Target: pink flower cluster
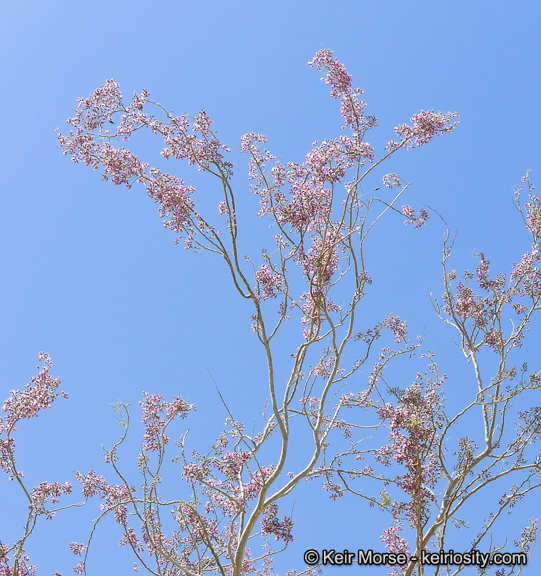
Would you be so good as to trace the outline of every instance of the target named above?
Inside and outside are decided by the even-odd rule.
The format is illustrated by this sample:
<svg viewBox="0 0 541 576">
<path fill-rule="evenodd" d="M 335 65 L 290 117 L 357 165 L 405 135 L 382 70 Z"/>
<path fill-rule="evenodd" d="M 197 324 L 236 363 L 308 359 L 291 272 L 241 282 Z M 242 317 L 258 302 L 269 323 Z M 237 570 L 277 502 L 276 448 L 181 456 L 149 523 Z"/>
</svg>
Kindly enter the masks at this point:
<svg viewBox="0 0 541 576">
<path fill-rule="evenodd" d="M 348 170 L 356 166 L 362 167 L 366 161 L 373 162 L 374 156 L 373 148 L 369 144 L 344 136 L 334 140 L 324 141 L 319 145 L 315 142 L 312 151 L 307 154 L 305 161 L 301 164 L 290 162 L 285 166 L 277 161 L 270 172 L 270 178 L 265 171 L 266 163 L 276 158 L 266 149 L 260 150 L 258 144 L 267 142 L 267 137 L 253 133 L 243 135 L 241 150 L 250 154 L 249 169 L 249 179 L 255 183 L 251 185 L 251 192 L 259 196 L 261 206 L 259 217 L 271 214 L 282 228 L 288 226 L 299 233 L 316 229 L 318 225 L 327 221 L 330 215 L 331 187 L 344 179 Z M 288 193 L 284 189 L 286 183 L 289 187 Z"/>
<path fill-rule="evenodd" d="M 388 422 L 389 431 L 389 443 L 375 451 L 375 459 L 389 467 L 392 460 L 406 468 L 406 473 L 396 477 L 397 484 L 410 499 L 406 506 L 406 516 L 413 528 L 427 517 L 429 504 L 436 501 L 432 490 L 440 475 L 437 438 L 444 421 L 444 416 L 441 411 L 442 394 L 440 389 L 446 377 L 437 381 L 420 372 L 415 382 L 404 392 L 400 394 L 398 404 L 387 403 L 379 409 L 379 416 Z"/>
<path fill-rule="evenodd" d="M 369 328 L 366 332 L 360 332 L 354 336 L 354 340 L 361 340 L 367 343 L 371 344 L 380 338 L 383 329 L 388 329 L 394 337 L 395 341 L 397 344 L 406 342 L 406 338 L 408 333 L 407 328 L 407 322 L 401 320 L 399 316 L 395 314 L 390 314 L 387 318 L 375 325 L 373 328 Z M 385 353 L 380 360 L 383 360 L 386 355 Z M 387 347 L 383 350 L 389 350 Z"/>
<path fill-rule="evenodd" d="M 53 364 L 48 354 L 42 352 L 37 356 L 42 365 L 38 374 L 30 380 L 23 390 L 12 390 L 9 397 L 3 402 L 2 411 L 5 415 L 0 421 L 0 467 L 9 476 L 9 480 L 17 480 L 29 501 L 27 521 L 24 534 L 12 548 L 0 542 L 0 576 L 31 576 L 37 572 L 37 567 L 29 564 L 30 561 L 24 550 L 26 539 L 31 534 L 38 516 L 45 515 L 47 519 L 52 519 L 56 511 L 47 507 L 47 503 L 57 504 L 61 496 L 72 493 L 72 486 L 69 482 L 61 483 L 42 482 L 30 491 L 23 485 L 24 473 L 17 468 L 15 453 L 15 440 L 13 436 L 22 420 L 36 418 L 42 410 L 48 409 L 59 396 L 67 398 L 67 392 L 59 392 L 60 380 L 48 374 Z"/>
<path fill-rule="evenodd" d="M 395 521 L 394 524 L 385 530 L 380 538 L 389 552 L 397 554 L 405 554 L 409 557 L 410 556 L 409 547 L 406 540 L 399 534 L 403 528 L 400 522 Z M 396 566 L 390 574 L 404 574 L 407 572 L 408 566 Z"/>
<path fill-rule="evenodd" d="M 293 540 L 292 533 L 293 523 L 290 517 L 285 516 L 282 521 L 278 520 L 277 513 L 278 515 L 278 507 L 276 504 L 272 504 L 265 509 L 261 523 L 261 531 L 262 535 L 274 535 L 276 540 L 281 540 L 286 544 Z"/>
<path fill-rule="evenodd" d="M 12 479 L 17 475 L 23 477 L 22 471 L 16 471 L 16 461 L 14 453 L 15 441 L 11 434 L 17 430 L 17 424 L 22 420 L 38 417 L 40 411 L 50 408 L 59 395 L 67 399 L 66 391 L 59 392 L 60 380 L 52 377 L 49 373 L 52 366 L 52 362 L 48 354 L 41 352 L 37 359 L 43 363 L 38 375 L 32 378 L 23 391 L 17 390 L 12 390 L 9 397 L 3 402 L 2 412 L 6 414 L 5 418 L 0 418 L 0 466 L 5 473 L 10 474 Z"/>
<path fill-rule="evenodd" d="M 69 544 L 69 548 L 74 555 L 81 556 L 85 553 L 86 549 L 86 546 L 81 543 L 73 542 Z"/>
<path fill-rule="evenodd" d="M 133 487 L 128 487 L 122 484 L 117 485 L 109 484 L 103 476 L 98 476 L 94 470 L 89 471 L 85 476 L 79 472 L 76 473 L 77 480 L 81 484 L 83 495 L 87 498 L 98 495 L 106 501 L 101 505 L 101 509 L 106 512 L 113 511 L 115 520 L 119 525 L 126 526 L 128 523 L 128 507 L 132 500 L 132 494 L 136 489 Z"/>
<path fill-rule="evenodd" d="M 339 268 L 339 263 L 340 259 L 339 252 L 344 252 L 345 248 L 342 239 L 342 228 L 338 223 L 330 222 L 324 236 L 315 236 L 309 249 L 306 253 L 300 250 L 297 259 L 300 264 L 307 279 L 315 290 L 323 294 L 329 286 L 335 273 Z"/>
<path fill-rule="evenodd" d="M 450 132 L 458 125 L 458 121 L 452 121 L 459 116 L 456 112 L 441 113 L 441 112 L 436 113 L 432 110 L 426 111 L 422 110 L 410 119 L 412 125 L 402 124 L 394 128 L 396 133 L 400 137 L 400 141 L 390 140 L 386 146 L 386 150 L 393 151 L 403 147 L 406 149 L 410 149 L 416 146 L 422 146 L 428 143 L 439 135 Z"/>
<path fill-rule="evenodd" d="M 388 173 L 383 176 L 383 183 L 386 187 L 390 189 L 394 186 L 400 186 L 400 180 L 397 174 L 395 173 Z"/>
<path fill-rule="evenodd" d="M 334 367 L 336 360 L 335 356 L 331 356 L 327 358 L 322 358 L 318 364 L 312 369 L 311 373 L 313 377 L 318 377 L 326 379 L 330 376 L 331 372 Z"/>
<path fill-rule="evenodd" d="M 403 205 L 402 208 L 402 212 L 408 219 L 403 223 L 406 225 L 411 224 L 415 224 L 415 229 L 420 228 L 429 220 L 429 215 L 425 209 L 421 209 L 416 216 L 414 209 L 408 205 Z"/>
<path fill-rule="evenodd" d="M 69 154 L 74 162 L 82 162 L 97 170 L 101 167 L 103 180 L 110 180 L 116 185 L 125 185 L 130 189 L 134 182 L 144 184 L 148 194 L 159 205 L 160 217 L 164 219 L 164 225 L 180 235 L 186 234 L 187 248 L 192 247 L 194 237 L 198 230 L 207 232 L 208 226 L 195 211 L 191 196 L 195 190 L 193 186 L 186 185 L 182 179 L 163 173 L 157 168 L 152 168 L 127 149 L 114 147 L 110 141 L 115 138 L 128 141 L 134 131 L 147 126 L 153 133 L 162 135 L 166 147 L 161 151 L 164 158 L 175 157 L 197 166 L 200 171 L 217 171 L 226 178 L 231 176 L 232 164 L 223 160 L 222 151 L 229 151 L 215 137 L 210 129 L 211 122 L 205 111 L 201 111 L 191 122 L 187 117 L 174 117 L 167 113 L 167 123 L 143 111 L 145 104 L 149 103 L 147 91 L 134 95 L 131 103 L 125 108 L 119 88 L 114 80 L 110 80 L 85 100 L 79 99 L 76 115 L 67 122 L 73 127 L 67 135 L 58 132 L 58 140 L 64 154 Z M 116 114 L 121 114 L 121 119 L 115 131 L 110 127 Z"/>
<path fill-rule="evenodd" d="M 11 559 L 7 552 L 8 547 L 0 542 L 0 576 L 34 576 L 38 570 L 37 566 L 29 564 L 30 558 L 24 553 L 17 558 L 10 567 Z M 61 576 L 56 574 L 53 576 Z"/>
<path fill-rule="evenodd" d="M 395 337 L 395 343 L 399 344 L 405 341 L 407 334 L 407 323 L 402 321 L 398 316 L 393 314 L 388 319 L 388 327 L 391 332 Z"/>
<path fill-rule="evenodd" d="M 70 494 L 73 487 L 71 483 L 67 482 L 63 484 L 56 482 L 55 483 L 41 482 L 38 486 L 33 489 L 31 494 L 32 502 L 32 506 L 36 513 L 46 514 L 48 520 L 54 517 L 55 512 L 45 510 L 45 505 L 48 501 L 50 499 L 53 504 L 58 503 L 61 495 Z"/>
<path fill-rule="evenodd" d="M 526 225 L 533 237 L 535 243 L 541 236 L 541 202 L 537 196 L 532 191 L 536 188 L 528 180 L 529 196 L 529 200 L 524 207 L 526 214 Z"/>
<path fill-rule="evenodd" d="M 32 377 L 29 383 L 25 387 L 25 391 L 12 390 L 9 398 L 5 400 L 2 408 L 2 412 L 7 413 L 5 420 L 1 425 L 0 431 L 6 430 L 10 432 L 16 430 L 16 423 L 23 419 L 32 418 L 37 417 L 41 410 L 48 409 L 59 395 L 58 390 L 60 383 L 60 379 L 55 379 L 48 374 L 52 366 L 52 362 L 48 354 L 41 352 L 38 356 L 38 360 L 44 363 L 36 377 Z M 62 396 L 66 398 L 66 393 L 62 391 Z"/>
<path fill-rule="evenodd" d="M 332 51 L 327 49 L 322 49 L 316 53 L 313 60 L 308 65 L 320 71 L 325 69 L 328 73 L 321 80 L 331 87 L 331 96 L 332 98 L 341 100 L 341 113 L 346 125 L 360 133 L 376 125 L 375 119 L 371 117 L 365 119 L 363 112 L 366 106 L 366 102 L 360 98 L 365 92 L 359 88 L 352 89 L 352 77 L 347 72 L 344 65 L 335 58 Z"/>
<path fill-rule="evenodd" d="M 533 242 L 531 250 L 523 255 L 518 263 L 513 264 L 509 278 L 504 274 L 497 274 L 495 278 L 490 276 L 490 262 L 483 253 L 477 254 L 479 260 L 475 273 L 466 271 L 463 275 L 464 281 L 456 281 L 456 272 L 446 275 L 449 283 L 443 296 L 445 313 L 458 319 L 472 322 L 483 335 L 483 344 L 497 352 L 503 351 L 510 343 L 515 347 L 520 347 L 529 322 L 530 317 L 527 313 L 531 306 L 536 306 L 541 296 L 541 270 L 538 263 L 541 259 L 541 245 L 538 240 L 537 231 L 530 216 L 532 203 L 527 203 L 523 214 L 526 227 L 532 235 Z M 505 306 L 509 306 L 521 318 L 519 323 L 507 337 L 505 337 L 501 321 L 501 314 Z M 474 278 L 481 293 L 479 294 L 467 283 Z"/>
<path fill-rule="evenodd" d="M 168 123 L 159 123 L 154 119 L 154 124 L 150 126 L 153 131 L 158 132 L 162 135 L 166 146 L 162 151 L 162 156 L 167 159 L 171 156 L 180 160 L 186 160 L 188 164 L 197 166 L 199 171 L 209 171 L 218 170 L 222 176 L 229 178 L 232 174 L 233 163 L 224 160 L 222 152 L 230 152 L 229 148 L 221 144 L 210 128 L 213 122 L 209 118 L 205 110 L 201 110 L 191 123 L 186 115 L 175 118 L 168 114 Z"/>
<path fill-rule="evenodd" d="M 188 412 L 195 409 L 195 405 L 189 404 L 184 400 L 177 396 L 170 402 L 165 401 L 162 395 L 153 394 L 151 395 L 145 392 L 143 394 L 144 400 L 140 402 L 142 414 L 142 421 L 145 425 L 145 429 L 143 439 L 143 451 L 158 451 L 162 450 L 164 445 L 168 443 L 169 439 L 165 433 L 165 429 L 170 421 L 178 416 L 183 419 L 187 417 Z"/>
<path fill-rule="evenodd" d="M 273 271 L 271 267 L 267 264 L 263 264 L 255 274 L 255 278 L 257 285 L 257 294 L 261 300 L 266 300 L 270 298 L 276 298 L 278 292 L 282 292 L 283 280 L 281 275 Z"/>
</svg>

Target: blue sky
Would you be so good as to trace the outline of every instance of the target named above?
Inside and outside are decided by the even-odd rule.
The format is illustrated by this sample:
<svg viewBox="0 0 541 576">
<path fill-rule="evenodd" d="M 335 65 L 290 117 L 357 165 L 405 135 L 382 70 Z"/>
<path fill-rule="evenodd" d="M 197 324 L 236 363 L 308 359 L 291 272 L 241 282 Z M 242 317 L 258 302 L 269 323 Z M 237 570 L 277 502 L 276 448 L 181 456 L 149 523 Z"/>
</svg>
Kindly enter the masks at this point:
<svg viewBox="0 0 541 576">
<path fill-rule="evenodd" d="M 421 149 L 398 155 L 384 172 L 395 171 L 412 185 L 407 198 L 428 204 L 443 214 L 452 229 L 458 228 L 455 269 L 472 268 L 471 251 L 484 251 L 497 269 L 506 272 L 529 246 L 511 202 L 511 190 L 529 168 L 535 183 L 539 170 L 541 110 L 538 103 L 541 86 L 541 8 L 537 2 L 317 1 L 284 2 L 206 1 L 28 2 L 22 0 L 4 5 L 0 36 L 2 134 L 0 150 L 2 169 L 0 244 L 3 278 L 0 286 L 1 398 L 22 387 L 35 372 L 37 352 L 48 352 L 70 398 L 20 428 L 20 464 L 30 480 L 73 480 L 73 471 L 102 466 L 101 442 L 110 446 L 119 433 L 111 403 L 121 400 L 136 408 L 142 390 L 186 397 L 199 406 L 190 423 L 196 442 L 209 443 L 216 437 L 226 416 L 206 368 L 211 371 L 232 409 L 249 420 L 261 413 L 265 360 L 250 329 L 249 308 L 236 297 L 221 263 L 206 254 L 192 254 L 173 244 L 174 234 L 163 229 L 154 206 L 142 189 L 115 188 L 85 167 L 74 165 L 57 150 L 55 132 L 73 112 L 77 96 L 85 97 L 109 78 L 115 78 L 126 96 L 146 87 L 153 98 L 178 114 L 206 109 L 223 141 L 236 150 L 240 136 L 250 130 L 268 135 L 270 150 L 287 160 L 301 161 L 314 140 L 337 136 L 341 125 L 337 102 L 330 99 L 318 72 L 305 65 L 322 46 L 331 49 L 366 93 L 367 112 L 379 118 L 379 127 L 368 138 L 380 151 L 395 127 L 422 109 L 457 110 L 461 123 L 457 130 Z M 370 300 L 374 315 L 401 314 L 441 357 L 444 369 L 460 383 L 463 367 L 448 330 L 436 320 L 427 295 L 439 293 L 441 225 L 435 221 L 416 233 L 395 223 L 375 233 L 369 259 L 375 282 Z M 301 567 L 304 547 L 327 545 L 322 530 L 333 526 L 334 546 L 366 547 L 377 544 L 379 535 L 363 522 L 364 509 L 344 502 L 315 509 L 310 498 L 325 497 L 310 487 L 298 501 L 299 531 L 284 566 Z M 29 551 L 44 575 L 59 569 L 67 574 L 74 558 L 64 551 L 70 538 L 82 541 L 97 509 L 67 512 L 36 534 Z M 100 532 L 89 574 L 131 574 L 131 559 L 117 550 L 115 526 Z M 18 497 L 12 485 L 2 485 L 0 539 L 18 533 Z M 239 196 L 245 191 L 247 209 L 258 210 L 238 167 Z M 532 329 L 526 354 L 534 361 L 539 330 Z M 194 173 L 179 164 L 175 172 L 189 182 Z M 150 141 L 142 144 L 149 155 L 158 153 Z M 210 202 L 202 191 L 199 202 Z"/>
</svg>

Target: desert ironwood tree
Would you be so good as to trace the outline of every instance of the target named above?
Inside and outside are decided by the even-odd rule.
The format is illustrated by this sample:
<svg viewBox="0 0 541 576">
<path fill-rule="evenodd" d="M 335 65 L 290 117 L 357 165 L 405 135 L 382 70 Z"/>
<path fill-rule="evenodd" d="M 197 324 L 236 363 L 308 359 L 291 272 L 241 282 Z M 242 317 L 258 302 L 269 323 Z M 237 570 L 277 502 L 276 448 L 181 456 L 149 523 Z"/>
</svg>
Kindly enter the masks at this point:
<svg viewBox="0 0 541 576">
<path fill-rule="evenodd" d="M 252 250 L 258 239 L 246 240 L 237 208 L 244 199 L 234 188 L 232 150 L 219 141 L 206 112 L 176 117 L 144 91 L 126 102 L 115 80 L 110 80 L 79 103 L 67 133 L 58 132 L 59 147 L 74 161 L 101 171 L 102 179 L 117 185 L 141 185 L 158 206 L 163 222 L 189 250 L 210 252 L 226 266 L 237 295 L 252 307 L 252 331 L 265 352 L 267 392 L 254 414 L 260 425 L 258 433 L 249 432 L 225 405 L 226 429 L 204 454 L 187 449 L 187 437 L 177 425 L 195 409 L 184 398 L 145 394 L 140 403 L 144 433 L 138 458 L 139 479 L 127 478 L 118 451 L 128 434 L 130 412 L 125 404 L 116 405 L 123 426 L 121 438 L 104 454 L 112 475 L 107 479 L 93 471 L 76 475 L 85 498 L 101 498 L 101 510 L 87 542 L 69 544 L 80 560 L 75 573 L 92 573 L 92 536 L 105 517 L 113 516 L 121 532 L 120 545 L 133 549 L 135 570 L 163 576 L 215 574 L 237 576 L 274 574 L 273 558 L 288 546 L 295 534 L 287 498 L 306 480 L 319 478 L 328 496 L 360 499 L 359 505 L 380 508 L 390 523 L 380 536 L 392 574 L 459 574 L 466 564 L 435 567 L 410 559 L 425 552 L 460 548 L 457 531 L 468 523 L 478 528 L 470 533 L 470 549 L 506 554 L 510 545 L 493 538 L 494 527 L 514 505 L 541 485 L 541 466 L 538 439 L 541 432 L 541 407 L 534 405 L 541 378 L 518 355 L 541 296 L 541 204 L 527 174 L 515 192 L 516 205 L 532 245 L 507 274 L 491 274 L 489 260 L 480 253 L 474 272 L 449 270 L 453 239 L 445 232 L 442 255 L 442 297 L 433 301 L 435 311 L 455 338 L 471 371 L 471 380 L 461 383 L 462 407 L 454 414 L 445 413 L 446 376 L 440 371 L 435 353 L 424 349 L 420 337 L 409 338 L 406 322 L 391 312 L 374 325 L 367 323 L 363 298 L 374 287 L 365 263 L 366 239 L 375 228 L 398 224 L 420 229 L 429 218 L 429 209 L 416 210 L 401 201 L 408 187 L 395 172 L 383 174 L 383 163 L 397 152 L 422 146 L 457 127 L 457 114 L 422 110 L 400 126 L 378 157 L 365 136 L 378 122 L 366 112 L 362 89 L 352 87 L 351 77 L 330 50 L 321 49 L 308 65 L 324 73 L 323 80 L 340 104 L 343 135 L 314 143 L 302 163 L 279 161 L 267 148 L 267 137 L 251 132 L 240 138 L 240 152 L 246 157 L 251 191 L 260 200 L 259 218 L 264 220 L 257 253 Z M 62 498 L 73 485 L 43 482 L 31 490 L 15 460 L 16 426 L 49 407 L 59 395 L 59 380 L 49 375 L 51 360 L 42 352 L 43 366 L 23 391 L 12 391 L 2 408 L 0 465 L 25 494 L 30 508 L 18 542 L 1 544 L 0 575 L 21 576 L 34 572 L 24 549 L 39 517 L 52 518 Z M 215 179 L 201 208 L 193 185 L 142 160 L 124 146 L 135 132 L 146 131 L 158 140 L 164 160 L 180 160 Z M 535 543 L 536 519 L 532 519 L 521 534 L 515 534 L 514 551 L 529 559 Z M 387 370 L 394 362 L 413 362 L 423 358 L 425 367 L 408 381 Z M 172 461 L 179 469 L 177 498 L 162 496 L 162 479 Z M 312 574 L 321 569 L 317 554 L 298 563 L 287 575 Z M 277 354 L 274 344 L 283 332 L 299 341 L 288 357 Z M 490 501 L 490 515 L 480 519 L 475 504 L 481 495 Z M 520 573 L 524 566 L 497 565 L 497 575 Z M 376 174 L 386 194 L 366 193 Z M 469 432 L 476 421 L 484 432 L 480 438 Z M 168 440 L 173 433 L 178 441 L 173 449 Z M 482 575 L 494 567 L 477 566 Z M 293 445 L 302 437 L 302 451 Z M 288 377 L 277 376 L 287 366 Z"/>
</svg>

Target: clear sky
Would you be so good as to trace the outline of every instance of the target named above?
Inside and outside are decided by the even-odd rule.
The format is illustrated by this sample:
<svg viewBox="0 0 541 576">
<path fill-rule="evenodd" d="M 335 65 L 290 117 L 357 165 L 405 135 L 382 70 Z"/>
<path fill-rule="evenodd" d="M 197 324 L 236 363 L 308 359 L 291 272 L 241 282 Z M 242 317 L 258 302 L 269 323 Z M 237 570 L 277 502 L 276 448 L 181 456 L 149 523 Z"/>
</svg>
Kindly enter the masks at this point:
<svg viewBox="0 0 541 576">
<path fill-rule="evenodd" d="M 30 482 L 74 480 L 74 470 L 98 469 L 103 472 L 101 443 L 110 446 L 120 433 L 111 405 L 119 399 L 136 409 L 142 391 L 184 396 L 199 407 L 188 423 L 197 442 L 209 444 L 217 435 L 226 416 L 207 369 L 211 372 L 240 420 L 260 415 L 264 390 L 264 358 L 252 333 L 248 307 L 235 296 L 221 262 L 206 254 L 193 254 L 174 244 L 174 234 L 163 229 L 155 207 L 141 188 L 114 188 L 88 168 L 72 164 L 56 147 L 55 128 L 65 129 L 79 97 L 84 97 L 113 77 L 126 95 L 147 88 L 153 98 L 178 114 L 206 109 L 223 141 L 236 150 L 241 135 L 250 130 L 268 135 L 270 149 L 285 160 L 301 161 L 314 140 L 338 136 L 341 123 L 337 102 L 331 100 L 318 72 L 305 65 L 322 46 L 331 49 L 366 93 L 367 112 L 378 117 L 380 127 L 368 137 L 380 152 L 395 127 L 420 110 L 458 111 L 461 123 L 455 132 L 420 149 L 397 155 L 389 169 L 413 184 L 407 197 L 433 206 L 458 233 L 455 269 L 472 268 L 471 252 L 483 250 L 497 269 L 506 272 L 529 246 L 512 206 L 511 189 L 530 168 L 533 182 L 540 180 L 541 5 L 537 2 L 469 2 L 324 0 L 271 2 L 186 0 L 68 2 L 64 0 L 3 2 L 0 26 L 1 105 L 0 282 L 0 389 L 3 399 L 35 375 L 36 355 L 43 349 L 53 358 L 53 372 L 71 396 L 20 429 L 19 460 Z M 408 320 L 412 332 L 424 334 L 428 348 L 438 350 L 454 390 L 461 386 L 460 358 L 450 339 L 454 335 L 436 320 L 428 295 L 439 294 L 441 224 L 434 220 L 421 231 L 392 225 L 373 236 L 373 311 L 383 317 L 393 311 Z M 310 486 L 298 499 L 295 510 L 299 531 L 281 566 L 303 568 L 301 551 L 311 546 L 377 547 L 380 532 L 364 520 L 365 506 L 343 502 L 314 508 L 312 498 L 326 498 Z M 37 531 L 29 551 L 43 574 L 69 573 L 74 557 L 65 551 L 69 540 L 84 541 L 97 507 L 91 504 L 86 511 L 68 511 Z M 132 558 L 117 549 L 117 526 L 110 525 L 100 532 L 88 567 L 91 574 L 131 574 Z M 18 535 L 21 521 L 15 487 L 4 482 L 0 491 L 0 539 Z M 239 197 L 245 192 L 247 208 L 258 210 L 238 167 Z M 528 355 L 535 361 L 539 331 L 532 330 Z M 194 172 L 179 164 L 174 171 L 189 183 Z M 509 519 L 511 540 L 523 523 Z M 199 193 L 199 202 L 209 201 L 211 190 Z M 147 140 L 148 155 L 158 153 Z"/>
</svg>

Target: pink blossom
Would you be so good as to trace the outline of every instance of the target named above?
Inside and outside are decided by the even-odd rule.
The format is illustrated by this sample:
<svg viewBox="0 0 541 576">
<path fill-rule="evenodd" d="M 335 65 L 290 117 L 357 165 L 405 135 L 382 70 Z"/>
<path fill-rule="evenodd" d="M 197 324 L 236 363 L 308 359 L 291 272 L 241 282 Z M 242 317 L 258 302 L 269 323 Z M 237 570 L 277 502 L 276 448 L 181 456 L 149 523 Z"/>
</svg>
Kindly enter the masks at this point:
<svg viewBox="0 0 541 576">
<path fill-rule="evenodd" d="M 15 446 L 15 441 L 11 434 L 17 430 L 17 425 L 21 420 L 38 417 L 40 411 L 50 408 L 59 395 L 67 399 L 67 393 L 58 391 L 60 380 L 49 375 L 50 370 L 52 366 L 52 362 L 48 354 L 40 352 L 37 359 L 43 363 L 37 376 L 31 378 L 30 382 L 26 384 L 24 390 L 11 390 L 10 397 L 5 400 L 2 407 L 2 412 L 7 414 L 4 419 L 0 418 L 0 466 L 4 472 L 11 475 L 9 479 L 13 479 L 17 476 L 24 477 L 23 472 L 15 469 L 16 459 L 14 454 Z"/>
<path fill-rule="evenodd" d="M 218 209 L 220 214 L 223 215 L 229 214 L 229 210 L 225 201 L 220 201 L 218 204 Z"/>
<path fill-rule="evenodd" d="M 387 188 L 391 188 L 394 186 L 400 186 L 400 180 L 397 174 L 395 173 L 388 173 L 390 174 L 385 174 L 383 177 L 383 183 Z"/>
<path fill-rule="evenodd" d="M 395 522 L 392 526 L 384 530 L 383 534 L 380 538 L 385 545 L 388 551 L 397 554 L 405 554 L 409 557 L 410 555 L 409 548 L 406 540 L 399 534 L 403 528 L 400 522 Z M 405 574 L 407 570 L 408 566 L 399 566 L 394 568 L 393 573 L 396 574 Z"/>
<path fill-rule="evenodd" d="M 410 224 L 415 224 L 415 229 L 422 227 L 426 223 L 429 218 L 429 215 L 425 209 L 421 209 L 416 217 L 415 212 L 412 207 L 408 205 L 404 205 L 402 208 L 402 212 L 408 219 L 403 223 L 407 225 Z"/>
<path fill-rule="evenodd" d="M 142 421 L 145 426 L 145 430 L 143 440 L 143 450 L 148 451 L 160 451 L 170 438 L 164 433 L 167 423 L 175 417 L 186 418 L 188 411 L 195 409 L 194 404 L 189 404 L 179 397 L 175 397 L 172 402 L 165 401 L 162 395 L 150 394 L 143 392 L 144 400 L 140 403 L 142 414 Z"/>
<path fill-rule="evenodd" d="M 266 300 L 270 298 L 276 298 L 277 294 L 282 291 L 282 276 L 272 270 L 272 268 L 267 264 L 263 264 L 255 274 L 255 279 L 257 283 L 257 292 L 261 300 Z"/>
<path fill-rule="evenodd" d="M 414 115 L 410 121 L 413 125 L 402 124 L 394 128 L 400 139 L 399 143 L 393 140 L 387 143 L 386 150 L 393 151 L 401 147 L 410 149 L 416 146 L 422 146 L 428 143 L 436 136 L 453 131 L 459 122 L 452 119 L 459 117 L 456 112 L 441 113 L 441 112 L 436 113 L 432 110 L 428 111 L 421 110 L 419 113 Z"/>
<path fill-rule="evenodd" d="M 54 516 L 54 512 L 45 511 L 45 505 L 50 498 L 53 504 L 58 503 L 60 496 L 64 494 L 70 494 L 73 486 L 69 482 L 65 482 L 63 485 L 57 482 L 51 484 L 46 482 L 42 482 L 37 487 L 33 489 L 31 494 L 32 500 L 32 506 L 37 512 L 46 513 L 48 518 L 50 519 Z"/>
<path fill-rule="evenodd" d="M 293 526 L 292 519 L 286 516 L 281 522 L 277 519 L 278 507 L 276 504 L 272 504 L 265 509 L 263 513 L 263 517 L 261 521 L 261 533 L 264 535 L 274 535 L 276 540 L 283 540 L 286 545 L 294 539 L 291 534 Z"/>
<path fill-rule="evenodd" d="M 365 119 L 363 115 L 363 111 L 366 106 L 366 102 L 360 98 L 365 92 L 359 88 L 352 89 L 351 84 L 352 77 L 347 72 L 344 65 L 334 57 L 333 52 L 327 49 L 322 49 L 316 53 L 313 60 L 307 64 L 312 67 L 316 67 L 317 70 L 327 70 L 327 75 L 321 79 L 331 87 L 331 97 L 337 99 L 341 99 L 341 113 L 346 125 L 351 127 L 358 132 L 360 132 L 377 124 L 374 118 Z"/>
<path fill-rule="evenodd" d="M 389 329 L 395 337 L 395 343 L 399 343 L 404 342 L 407 334 L 407 323 L 401 321 L 399 317 L 395 315 L 391 315 L 388 320 Z"/>
<path fill-rule="evenodd" d="M 69 548 L 72 552 L 75 555 L 82 556 L 82 555 L 86 550 L 86 546 L 83 544 L 75 542 L 73 542 L 69 544 Z"/>
</svg>

